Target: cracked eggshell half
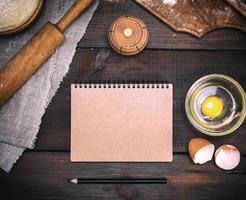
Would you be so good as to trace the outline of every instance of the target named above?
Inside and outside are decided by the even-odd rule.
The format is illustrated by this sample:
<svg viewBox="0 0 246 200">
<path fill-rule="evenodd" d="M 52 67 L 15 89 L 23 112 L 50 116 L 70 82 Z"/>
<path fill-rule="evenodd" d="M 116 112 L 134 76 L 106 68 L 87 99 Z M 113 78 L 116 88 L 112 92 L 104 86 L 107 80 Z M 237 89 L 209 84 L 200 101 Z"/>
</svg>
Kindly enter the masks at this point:
<svg viewBox="0 0 246 200">
<path fill-rule="evenodd" d="M 213 144 L 209 141 L 205 139 L 201 138 L 194 138 L 192 139 L 191 139 L 188 145 L 188 149 L 190 156 L 194 163 L 199 164 L 203 164 L 207 162 L 208 161 L 212 160 L 215 148 L 214 144 Z"/>
<path fill-rule="evenodd" d="M 229 170 L 233 169 L 238 166 L 238 165 L 240 161 L 240 153 L 238 149 L 234 146 L 226 144 L 224 144 L 217 149 L 215 153 L 215 162 L 218 167 L 225 170 Z"/>
</svg>

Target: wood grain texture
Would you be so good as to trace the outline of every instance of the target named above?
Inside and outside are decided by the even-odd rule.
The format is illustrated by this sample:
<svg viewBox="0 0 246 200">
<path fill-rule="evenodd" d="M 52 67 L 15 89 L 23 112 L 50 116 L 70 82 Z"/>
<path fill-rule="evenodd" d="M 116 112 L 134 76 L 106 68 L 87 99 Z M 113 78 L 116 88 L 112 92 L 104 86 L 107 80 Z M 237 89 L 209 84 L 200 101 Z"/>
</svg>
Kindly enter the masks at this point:
<svg viewBox="0 0 246 200">
<path fill-rule="evenodd" d="M 113 49 L 119 53 L 123 55 L 130 56 L 140 53 L 143 50 L 147 43 L 149 39 L 149 34 L 148 29 L 144 23 L 143 21 L 138 18 L 131 16 L 126 15 L 118 18 L 113 22 L 108 30 L 108 35 L 107 33 L 108 41 Z"/>
<path fill-rule="evenodd" d="M 60 20 L 56 25 L 56 26 L 61 32 L 65 32 L 64 31 L 78 16 L 83 12 L 92 4 L 94 0 L 76 0 L 74 4 L 66 13 Z"/>
<path fill-rule="evenodd" d="M 201 136 L 206 138 L 206 136 L 195 130 L 189 122 L 185 114 L 184 105 L 185 96 L 189 88 L 195 80 L 205 75 L 213 73 L 221 73 L 229 75 L 239 81 L 244 88 L 246 88 L 246 61 L 243 56 L 245 51 L 166 51 L 144 50 L 141 54 L 131 57 L 126 57 L 119 55 L 112 50 L 98 49 L 93 49 L 89 50 L 83 49 L 78 49 L 73 59 L 69 73 L 65 78 L 59 90 L 45 113 L 36 145 L 35 149 L 63 149 L 70 150 L 70 84 L 75 80 L 85 79 L 92 80 L 160 80 L 158 79 L 168 80 L 173 83 L 174 87 L 174 152 L 187 152 L 187 144 L 190 138 Z M 230 143 L 236 145 L 244 155 L 246 151 L 244 131 L 246 126 L 245 121 L 240 128 L 232 134 L 227 136 L 217 138 L 207 137 L 217 144 Z"/>
<path fill-rule="evenodd" d="M 236 30 L 219 30 L 208 34 L 199 40 L 187 34 L 175 32 L 132 1 L 125 0 L 101 1 L 83 38 L 79 44 L 69 71 L 43 117 L 42 122 L 35 149 L 31 151 L 26 151 L 14 167 L 9 175 L 0 170 L 0 199 L 78 199 L 95 200 L 99 199 L 116 200 L 125 199 L 138 200 L 183 199 L 245 199 L 245 183 L 246 157 L 245 134 L 246 122 L 233 134 L 219 138 L 207 137 L 195 130 L 190 124 L 185 115 L 184 106 L 184 100 L 186 93 L 193 82 L 202 76 L 212 73 L 224 73 L 236 79 L 246 90 L 246 61 L 245 57 L 246 43 L 246 34 Z M 105 80 L 132 80 L 141 79 L 146 80 L 167 79 L 174 84 L 174 162 L 169 164 L 125 163 L 70 163 L 70 85 L 74 79 Z M 150 29 L 150 40 L 146 49 L 138 55 L 128 58 L 119 55 L 110 48 L 107 42 L 106 31 L 115 18 L 126 13 L 142 18 Z M 187 154 L 187 142 L 194 137 L 203 137 L 209 139 L 218 147 L 222 144 L 229 143 L 238 147 L 242 154 L 239 167 L 228 173 L 217 168 L 214 161 L 201 165 L 193 165 Z M 67 183 L 67 180 L 78 176 L 103 177 L 125 177 L 136 176 L 141 177 L 164 176 L 169 180 L 167 185 L 74 185 Z M 0 56 L 7 56 L 18 50 L 13 49 L 5 52 L 5 50 L 0 51 Z M 10 40 L 16 41 L 9 37 L 0 37 L 0 45 Z M 27 31 L 32 31 L 32 27 L 43 24 L 44 20 L 41 15 L 38 22 Z"/>
<path fill-rule="evenodd" d="M 48 21 L 45 24 L 32 38 L 32 39 L 25 44 L 21 49 L 0 71 L 0 106 L 6 102 L 8 98 L 16 92 L 16 90 L 20 88 L 31 76 L 53 53 L 62 43 L 64 40 L 63 31 L 87 8 L 93 3 L 93 0 L 76 0 L 74 4 L 71 7 L 60 20 L 56 25 L 54 25 Z"/>
<path fill-rule="evenodd" d="M 210 162 L 200 166 L 192 163 L 187 155 L 175 155 L 173 163 L 164 164 L 132 163 L 98 163 L 94 164 L 86 163 L 71 163 L 69 152 L 26 152 L 22 158 L 16 165 L 13 171 L 8 175 L 4 174 L 0 171 L 0 189 L 1 199 L 23 199 L 27 200 L 32 199 L 78 199 L 95 200 L 100 199 L 114 200 L 123 199 L 138 200 L 181 199 L 220 199 L 220 197 L 227 197 L 224 199 L 242 199 L 246 194 L 243 185 L 246 185 L 245 173 L 246 163 L 244 158 L 235 172 L 228 173 L 217 168 L 213 162 Z M 99 177 L 109 178 L 116 177 L 166 177 L 169 182 L 165 185 L 151 185 L 145 184 L 129 185 L 104 185 L 100 184 L 96 185 L 75 185 L 67 182 L 67 180 L 80 176 L 85 178 L 88 177 L 94 178 Z"/>
<path fill-rule="evenodd" d="M 45 61 L 51 56 L 55 49 L 61 45 L 64 40 L 64 36 L 54 25 L 49 22 L 47 22 L 33 37 L 28 43 L 24 45 L 22 49 L 4 66 L 0 69 L 0 106 L 3 105 L 14 92 L 21 87 L 42 64 Z"/>
<path fill-rule="evenodd" d="M 231 4 L 232 8 L 233 7 L 240 13 L 245 17 L 246 17 L 246 5 L 244 0 L 227 0 L 228 3 Z"/>
<path fill-rule="evenodd" d="M 203 37 L 206 33 L 222 28 L 236 28 L 246 32 L 246 22 L 245 18 L 238 13 L 228 4 L 223 0 L 215 0 L 217 1 L 209 0 L 204 0 L 182 1 L 176 1 L 173 3 L 168 3 L 164 1 L 160 0 L 151 0 L 153 1 L 145 0 L 134 0 L 154 15 L 174 29 L 176 31 L 186 32 L 191 34 L 199 38 Z"/>
<path fill-rule="evenodd" d="M 146 48 L 157 49 L 246 49 L 246 34 L 242 31 L 230 29 L 225 29 L 217 30 L 207 34 L 202 38 L 198 39 L 193 36 L 186 33 L 180 33 L 176 32 L 152 15 L 136 3 L 132 1 L 127 0 L 113 1 L 105 1 L 100 2 L 99 6 L 95 13 L 87 30 L 86 33 L 81 41 L 78 46 L 83 48 L 88 47 L 88 48 L 95 47 L 109 47 L 107 40 L 106 34 L 109 27 L 113 20 L 118 17 L 126 14 L 135 16 L 143 20 L 149 29 L 150 37 L 149 42 Z"/>
<path fill-rule="evenodd" d="M 150 39 L 147 48 L 150 49 L 219 49 L 223 50 L 228 49 L 246 49 L 246 34 L 239 30 L 225 29 L 217 30 L 207 34 L 203 38 L 199 39 L 185 33 L 177 33 L 133 1 L 127 0 L 102 0 L 97 8 L 82 40 L 79 42 L 78 47 L 87 48 L 105 47 L 110 48 L 107 39 L 107 31 L 111 23 L 119 16 L 129 14 L 138 17 L 144 21 L 149 29 L 150 35 Z M 46 22 L 45 17 L 41 14 L 36 23 L 24 32 L 17 35 L 17 37 L 20 36 L 26 32 L 33 32 L 33 29 L 39 27 Z M 8 42 L 12 40 L 13 36 L 0 36 L 0 45 L 4 45 L 5 41 Z M 50 13 L 43 13 L 51 18 L 55 17 L 50 16 Z M 7 53 L 12 56 L 14 52 L 8 51 Z M 5 52 L 0 49 L 0 53 L 4 54 Z M 46 7 L 47 3 L 44 3 L 44 7 Z M 57 4 L 52 6 L 57 7 Z"/>
</svg>

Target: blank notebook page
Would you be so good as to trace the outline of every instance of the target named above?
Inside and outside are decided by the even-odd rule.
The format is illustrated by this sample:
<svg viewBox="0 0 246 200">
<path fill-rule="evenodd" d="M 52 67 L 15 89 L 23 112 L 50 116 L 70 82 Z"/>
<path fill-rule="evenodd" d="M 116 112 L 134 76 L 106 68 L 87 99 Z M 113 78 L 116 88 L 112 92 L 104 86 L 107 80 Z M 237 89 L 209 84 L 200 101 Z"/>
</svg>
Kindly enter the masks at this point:
<svg viewBox="0 0 246 200">
<path fill-rule="evenodd" d="M 115 89 L 113 86 L 104 88 L 97 85 L 91 85 L 91 88 L 86 84 L 79 85 L 71 84 L 71 161 L 78 162 L 168 162 L 172 161 L 172 89 L 172 84 L 150 84 L 150 88 L 147 88 L 147 84 L 139 84 L 140 88 L 133 84 L 128 85 L 124 88 L 122 84 L 118 84 Z"/>
</svg>

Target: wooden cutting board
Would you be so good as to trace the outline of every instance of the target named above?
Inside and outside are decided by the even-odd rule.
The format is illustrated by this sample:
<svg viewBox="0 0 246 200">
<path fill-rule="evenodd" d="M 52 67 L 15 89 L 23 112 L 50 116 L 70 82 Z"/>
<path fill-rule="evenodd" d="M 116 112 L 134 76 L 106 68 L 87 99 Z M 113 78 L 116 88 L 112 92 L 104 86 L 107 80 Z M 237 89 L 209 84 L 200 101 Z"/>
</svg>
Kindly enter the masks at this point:
<svg viewBox="0 0 246 200">
<path fill-rule="evenodd" d="M 189 33 L 199 38 L 200 38 L 206 33 L 219 28 L 234 28 L 239 29 L 246 32 L 246 19 L 240 14 L 224 0 L 184 0 L 134 0 L 175 30 Z"/>
<path fill-rule="evenodd" d="M 231 7 L 232 6 L 245 17 L 246 17 L 246 6 L 245 2 L 244 4 L 245 0 L 226 0 L 230 5 L 231 3 Z"/>
</svg>

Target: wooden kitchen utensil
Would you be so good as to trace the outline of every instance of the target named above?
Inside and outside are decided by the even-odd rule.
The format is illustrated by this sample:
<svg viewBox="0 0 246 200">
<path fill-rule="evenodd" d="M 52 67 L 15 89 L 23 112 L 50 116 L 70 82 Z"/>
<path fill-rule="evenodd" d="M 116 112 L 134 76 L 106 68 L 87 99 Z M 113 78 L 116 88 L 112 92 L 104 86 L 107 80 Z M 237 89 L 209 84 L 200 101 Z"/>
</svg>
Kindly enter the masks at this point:
<svg viewBox="0 0 246 200">
<path fill-rule="evenodd" d="M 49 22 L 46 23 L 20 51 L 0 70 L 0 106 L 28 79 L 41 65 L 45 61 L 49 58 L 56 48 L 60 46 L 64 40 L 63 31 L 88 7 L 92 4 L 93 0 L 77 0 L 74 4 L 60 20 L 57 24 L 52 24 Z"/>
<path fill-rule="evenodd" d="M 143 21 L 135 17 L 131 16 L 121 16 L 114 21 L 110 27 L 108 33 L 108 40 L 113 49 L 119 53 L 123 55 L 134 55 L 142 51 L 146 45 L 148 41 L 149 37 L 148 29 L 147 28 Z"/>
</svg>

